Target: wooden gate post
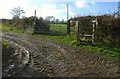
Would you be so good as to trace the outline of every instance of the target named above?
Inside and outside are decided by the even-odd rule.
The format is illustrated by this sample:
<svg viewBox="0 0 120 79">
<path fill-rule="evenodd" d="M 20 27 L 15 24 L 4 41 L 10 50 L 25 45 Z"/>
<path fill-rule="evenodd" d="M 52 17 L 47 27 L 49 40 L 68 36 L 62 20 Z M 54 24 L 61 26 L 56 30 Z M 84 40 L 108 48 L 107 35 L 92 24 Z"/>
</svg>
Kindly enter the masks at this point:
<svg viewBox="0 0 120 79">
<path fill-rule="evenodd" d="M 80 41 L 80 22 L 78 21 L 76 21 L 76 25 L 75 29 L 76 39 L 77 42 Z"/>
<path fill-rule="evenodd" d="M 68 20 L 67 23 L 67 34 L 71 35 L 70 34 L 70 20 Z"/>
</svg>

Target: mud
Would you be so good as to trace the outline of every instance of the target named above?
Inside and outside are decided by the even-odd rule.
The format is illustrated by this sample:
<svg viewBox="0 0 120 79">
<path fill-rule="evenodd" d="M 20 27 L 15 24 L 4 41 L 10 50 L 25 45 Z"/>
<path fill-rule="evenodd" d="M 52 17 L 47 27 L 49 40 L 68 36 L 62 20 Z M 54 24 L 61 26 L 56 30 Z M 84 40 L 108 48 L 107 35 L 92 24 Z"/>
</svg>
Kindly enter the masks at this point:
<svg viewBox="0 0 120 79">
<path fill-rule="evenodd" d="M 31 36 L 33 35 L 22 34 L 10 33 L 6 32 L 2 32 L 2 36 L 3 40 L 5 40 L 9 42 L 12 42 L 14 45 L 11 46 L 13 46 L 16 44 L 20 47 L 23 48 L 28 51 L 29 55 L 29 59 L 28 63 L 24 64 L 26 66 L 23 66 L 19 71 L 13 70 L 17 72 L 16 73 L 9 76 L 20 77 L 40 77 L 44 76 L 53 77 L 84 77 L 82 76 L 89 77 L 94 77 L 92 76 L 99 77 L 116 77 L 120 75 L 115 72 L 118 72 L 118 62 L 113 60 L 111 60 L 102 56 L 91 52 L 85 49 L 76 48 L 71 46 L 66 45 L 57 43 L 48 39 L 44 39 Z M 22 58 L 21 61 L 23 61 Z"/>
</svg>

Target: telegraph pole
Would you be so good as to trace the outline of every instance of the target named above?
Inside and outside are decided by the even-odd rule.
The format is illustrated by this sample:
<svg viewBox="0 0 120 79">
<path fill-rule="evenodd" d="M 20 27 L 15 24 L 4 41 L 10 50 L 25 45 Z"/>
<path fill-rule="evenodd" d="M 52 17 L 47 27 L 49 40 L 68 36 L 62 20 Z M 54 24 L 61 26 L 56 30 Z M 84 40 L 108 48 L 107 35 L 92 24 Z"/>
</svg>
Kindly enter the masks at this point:
<svg viewBox="0 0 120 79">
<path fill-rule="evenodd" d="M 34 13 L 34 17 L 33 28 L 33 33 L 35 33 L 36 28 L 35 30 L 36 24 L 36 9 Z"/>
<path fill-rule="evenodd" d="M 67 21 L 69 17 L 69 7 L 67 3 Z"/>
<path fill-rule="evenodd" d="M 70 34 L 70 20 L 68 20 L 69 18 L 69 5 L 67 3 L 67 34 L 71 35 Z"/>
<path fill-rule="evenodd" d="M 120 16 L 120 0 L 118 3 L 118 13 Z"/>
</svg>

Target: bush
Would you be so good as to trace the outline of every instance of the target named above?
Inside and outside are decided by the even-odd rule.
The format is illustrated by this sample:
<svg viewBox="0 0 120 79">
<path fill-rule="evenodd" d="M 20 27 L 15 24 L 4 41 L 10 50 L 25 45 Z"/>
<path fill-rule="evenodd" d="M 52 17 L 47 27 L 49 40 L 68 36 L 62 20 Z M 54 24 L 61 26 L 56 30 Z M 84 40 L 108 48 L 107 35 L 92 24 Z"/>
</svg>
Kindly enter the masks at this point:
<svg viewBox="0 0 120 79">
<path fill-rule="evenodd" d="M 32 31 L 34 29 L 36 33 L 43 32 L 48 32 L 49 31 L 49 27 L 47 23 L 41 18 L 29 17 L 30 18 L 26 18 L 18 19 L 20 18 L 6 19 L 2 19 L 3 25 L 5 25 L 18 29 L 28 30 L 28 29 Z M 35 20 L 36 18 L 36 23 L 34 28 L 33 26 L 34 18 Z"/>
</svg>

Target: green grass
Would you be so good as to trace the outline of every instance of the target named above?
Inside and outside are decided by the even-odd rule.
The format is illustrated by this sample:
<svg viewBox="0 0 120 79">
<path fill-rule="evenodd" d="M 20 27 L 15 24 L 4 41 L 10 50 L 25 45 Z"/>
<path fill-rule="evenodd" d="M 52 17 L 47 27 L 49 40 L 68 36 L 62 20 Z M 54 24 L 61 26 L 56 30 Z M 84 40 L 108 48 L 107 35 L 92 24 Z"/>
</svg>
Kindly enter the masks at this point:
<svg viewBox="0 0 120 79">
<path fill-rule="evenodd" d="M 67 33 L 67 25 L 65 24 L 50 24 L 50 30 L 54 32 L 63 33 L 63 34 Z"/>
<path fill-rule="evenodd" d="M 22 33 L 26 32 L 24 30 L 20 29 L 12 28 L 8 26 L 4 25 L 2 26 L 0 26 L 0 30 L 4 30 L 10 32 Z M 13 30 L 10 30 L 11 29 Z"/>
<path fill-rule="evenodd" d="M 105 44 L 97 44 L 83 43 L 76 43 L 75 41 L 71 43 L 73 44 L 72 45 L 76 47 L 83 48 L 84 48 L 94 53 L 98 53 L 99 54 L 107 57 L 110 58 L 117 60 L 118 60 L 118 58 L 120 55 L 120 51 L 119 47 L 112 47 Z"/>
<path fill-rule="evenodd" d="M 32 35 L 39 38 L 48 39 L 50 39 L 51 40 L 59 43 L 70 44 L 72 40 L 73 41 L 75 39 L 69 37 L 71 36 L 68 35 L 56 36 L 47 35 L 35 34 L 36 35 Z"/>
<path fill-rule="evenodd" d="M 67 24 L 50 24 L 50 30 L 57 35 L 64 35 L 67 34 Z M 70 27 L 70 29 L 73 36 L 73 34 L 74 30 L 75 32 L 75 27 Z M 58 33 L 59 34 L 57 34 L 57 33 Z"/>
<path fill-rule="evenodd" d="M 2 25 L 0 25 L 0 30 L 2 30 Z"/>
<path fill-rule="evenodd" d="M 2 40 L 0 40 L 0 44 L 2 45 Z"/>
</svg>

